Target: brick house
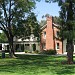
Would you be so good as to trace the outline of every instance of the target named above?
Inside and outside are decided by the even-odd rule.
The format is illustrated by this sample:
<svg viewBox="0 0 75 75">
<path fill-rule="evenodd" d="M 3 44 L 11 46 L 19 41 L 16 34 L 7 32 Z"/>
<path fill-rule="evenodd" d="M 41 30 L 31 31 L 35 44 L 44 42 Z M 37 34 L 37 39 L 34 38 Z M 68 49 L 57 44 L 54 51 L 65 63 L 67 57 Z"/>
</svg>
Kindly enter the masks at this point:
<svg viewBox="0 0 75 75">
<path fill-rule="evenodd" d="M 57 39 L 59 35 L 59 31 L 60 31 L 57 27 L 58 25 L 54 23 L 53 22 L 52 16 L 49 17 L 47 17 L 47 21 L 46 25 L 45 25 L 40 29 L 42 30 L 41 35 L 41 50 L 48 50 L 52 49 L 57 51 L 57 54 L 62 54 L 66 52 L 66 40 L 63 41 L 63 44 L 61 40 Z"/>
</svg>

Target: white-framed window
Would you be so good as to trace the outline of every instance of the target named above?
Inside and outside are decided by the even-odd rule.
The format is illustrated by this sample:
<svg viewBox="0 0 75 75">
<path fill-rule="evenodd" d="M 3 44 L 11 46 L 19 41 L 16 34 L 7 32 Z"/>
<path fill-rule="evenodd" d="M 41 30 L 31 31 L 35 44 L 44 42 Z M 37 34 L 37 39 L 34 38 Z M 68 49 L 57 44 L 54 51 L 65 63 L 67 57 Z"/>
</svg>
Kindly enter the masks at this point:
<svg viewBox="0 0 75 75">
<path fill-rule="evenodd" d="M 59 43 L 56 43 L 56 50 L 59 50 L 60 46 L 59 47 Z"/>
<path fill-rule="evenodd" d="M 56 31 L 56 37 L 59 37 L 59 31 Z"/>
<path fill-rule="evenodd" d="M 46 38 L 46 32 L 45 31 L 43 32 L 44 38 Z"/>
</svg>

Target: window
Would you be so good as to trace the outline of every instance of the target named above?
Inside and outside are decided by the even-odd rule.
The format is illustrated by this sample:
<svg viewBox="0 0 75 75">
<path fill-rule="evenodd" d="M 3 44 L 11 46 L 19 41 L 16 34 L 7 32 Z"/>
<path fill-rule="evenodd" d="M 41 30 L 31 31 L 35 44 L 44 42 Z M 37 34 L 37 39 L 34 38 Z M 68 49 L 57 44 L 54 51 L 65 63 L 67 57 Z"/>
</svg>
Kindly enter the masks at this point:
<svg viewBox="0 0 75 75">
<path fill-rule="evenodd" d="M 29 44 L 25 44 L 25 46 L 29 46 Z"/>
<path fill-rule="evenodd" d="M 56 50 L 59 50 L 59 43 L 56 43 Z"/>
<path fill-rule="evenodd" d="M 56 32 L 56 37 L 59 37 L 59 31 Z"/>
<path fill-rule="evenodd" d="M 44 34 L 44 38 L 46 38 L 46 32 L 42 33 Z"/>
</svg>

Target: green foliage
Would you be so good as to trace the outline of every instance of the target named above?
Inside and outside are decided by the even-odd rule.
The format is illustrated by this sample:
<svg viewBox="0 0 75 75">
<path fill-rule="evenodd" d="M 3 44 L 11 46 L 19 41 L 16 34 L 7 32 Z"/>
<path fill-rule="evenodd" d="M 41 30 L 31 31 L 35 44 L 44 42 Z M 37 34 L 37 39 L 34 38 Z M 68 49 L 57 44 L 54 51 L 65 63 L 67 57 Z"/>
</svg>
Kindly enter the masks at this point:
<svg viewBox="0 0 75 75">
<path fill-rule="evenodd" d="M 59 31 L 63 34 L 61 34 L 62 38 L 62 40 L 66 38 L 67 40 L 67 57 L 68 59 L 67 60 L 69 64 L 72 64 L 73 62 L 73 54 L 74 48 L 73 44 L 74 46 L 73 42 L 75 37 L 75 32 L 74 34 L 75 30 L 75 9 L 74 11 L 75 7 L 75 0 L 64 0 L 66 1 L 62 0 L 60 4 L 59 5 L 61 9 L 60 13 L 61 23 L 61 31 Z M 59 2 L 60 2 L 60 1 L 59 0 Z"/>
<path fill-rule="evenodd" d="M 31 13 L 28 17 L 26 21 L 29 26 L 30 26 L 31 32 L 32 33 L 33 33 L 35 37 L 39 37 L 40 29 L 40 27 L 36 18 L 36 15 L 33 13 Z"/>
<path fill-rule="evenodd" d="M 54 16 L 53 19 L 53 23 L 58 24 L 60 24 L 60 19 L 61 21 L 60 17 Z"/>
<path fill-rule="evenodd" d="M 33 74 L 38 75 L 74 75 L 75 73 L 75 64 L 71 65 L 63 64 L 60 62 L 64 62 L 65 64 L 66 60 L 66 56 L 53 56 L 39 55 L 29 55 L 21 54 L 23 55 L 19 54 L 21 55 L 17 55 L 16 54 L 17 58 L 13 58 L 12 59 L 10 58 L 1 59 L 0 57 L 0 75 L 35 75 Z M 7 55 L 6 53 L 6 57 L 10 57 Z M 0 55 L 1 57 L 1 53 Z"/>
<path fill-rule="evenodd" d="M 28 50 L 24 50 L 25 53 L 28 53 L 30 51 Z"/>
<path fill-rule="evenodd" d="M 24 39 L 25 38 L 31 35 L 32 34 L 34 34 L 34 36 L 39 38 L 40 28 L 40 27 L 36 18 L 36 15 L 32 12 L 31 12 L 26 19 L 27 20 L 25 20 L 21 23 L 19 23 L 19 28 L 17 29 L 18 35 L 19 36 Z M 23 27 L 22 25 L 23 22 Z"/>
<path fill-rule="evenodd" d="M 0 29 L 3 30 L 7 37 L 9 37 L 11 34 L 13 37 L 19 35 L 19 36 L 22 34 L 19 34 L 25 31 L 26 34 L 27 30 L 26 31 L 24 30 L 28 28 L 23 26 L 25 25 L 24 24 L 27 19 L 28 15 L 32 13 L 30 13 L 31 11 L 35 6 L 35 1 L 31 0 L 32 1 L 28 0 L 12 0 L 6 1 L 8 0 L 4 0 L 0 1 L 0 25 L 1 23 Z M 27 33 L 26 36 L 28 36 Z"/>
<path fill-rule="evenodd" d="M 44 26 L 46 24 L 46 20 L 41 20 L 40 25 L 40 26 Z"/>
<path fill-rule="evenodd" d="M 2 43 L 7 42 L 7 38 L 5 34 L 4 33 L 0 33 L 0 43 Z"/>
<path fill-rule="evenodd" d="M 55 55 L 57 53 L 56 50 L 51 49 L 49 50 L 43 50 L 43 52 L 42 53 L 50 55 Z"/>
<path fill-rule="evenodd" d="M 36 50 L 33 52 L 38 54 L 40 51 L 38 50 Z"/>
<path fill-rule="evenodd" d="M 19 38 L 24 36 L 25 37 L 30 35 L 31 33 L 31 28 L 29 23 L 26 22 L 30 19 L 28 19 L 30 14 L 31 14 L 32 9 L 36 8 L 35 7 L 35 1 L 33 0 L 0 0 L 0 30 L 2 30 L 5 34 L 7 38 L 9 43 L 10 51 L 11 51 L 15 50 L 13 48 L 13 39 L 15 35 L 15 37 L 19 37 Z"/>
</svg>

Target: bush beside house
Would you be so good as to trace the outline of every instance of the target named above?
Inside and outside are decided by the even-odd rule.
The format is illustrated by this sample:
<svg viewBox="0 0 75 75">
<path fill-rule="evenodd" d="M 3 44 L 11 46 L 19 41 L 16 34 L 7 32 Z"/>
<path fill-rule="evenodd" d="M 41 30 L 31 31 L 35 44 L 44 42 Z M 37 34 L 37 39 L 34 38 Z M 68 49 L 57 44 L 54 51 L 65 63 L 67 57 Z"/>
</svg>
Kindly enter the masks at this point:
<svg viewBox="0 0 75 75">
<path fill-rule="evenodd" d="M 51 49 L 49 50 L 43 50 L 42 53 L 43 54 L 53 55 L 57 54 L 56 50 Z"/>
</svg>

